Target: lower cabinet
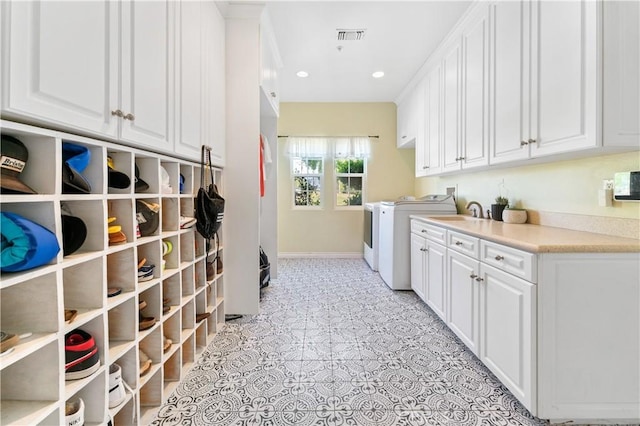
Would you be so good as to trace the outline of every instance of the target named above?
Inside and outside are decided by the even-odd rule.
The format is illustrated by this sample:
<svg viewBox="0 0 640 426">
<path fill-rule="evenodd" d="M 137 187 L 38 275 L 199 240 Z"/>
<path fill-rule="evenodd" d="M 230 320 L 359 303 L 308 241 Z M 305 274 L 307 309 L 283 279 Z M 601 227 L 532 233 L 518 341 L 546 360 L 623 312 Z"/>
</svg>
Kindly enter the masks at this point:
<svg viewBox="0 0 640 426">
<path fill-rule="evenodd" d="M 445 320 L 445 308 L 446 296 L 445 287 L 446 267 L 445 263 L 446 255 L 446 248 L 425 238 L 420 235 L 411 234 L 411 288 L 422 300 L 426 302 L 441 319 Z"/>
<path fill-rule="evenodd" d="M 479 302 L 480 284 L 477 280 L 479 276 L 480 262 L 457 252 L 449 250 L 446 257 L 448 274 L 447 289 L 449 296 L 447 302 L 447 325 L 465 344 L 475 355 L 479 356 L 479 310 L 480 306 Z"/>
<path fill-rule="evenodd" d="M 426 298 L 424 288 L 425 284 L 425 265 L 426 239 L 419 235 L 411 234 L 410 262 L 411 272 L 411 288 L 424 302 Z"/>
</svg>

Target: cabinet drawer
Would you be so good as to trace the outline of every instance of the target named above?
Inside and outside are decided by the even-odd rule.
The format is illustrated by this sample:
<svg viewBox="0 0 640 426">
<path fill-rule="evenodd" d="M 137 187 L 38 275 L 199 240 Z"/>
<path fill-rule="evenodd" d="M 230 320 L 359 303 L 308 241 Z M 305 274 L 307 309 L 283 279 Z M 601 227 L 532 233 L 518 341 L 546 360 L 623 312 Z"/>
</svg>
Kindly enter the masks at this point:
<svg viewBox="0 0 640 426">
<path fill-rule="evenodd" d="M 433 241 L 446 245 L 446 236 L 447 232 L 446 229 L 431 225 L 425 223 L 417 220 L 411 220 L 411 232 L 417 234 L 421 235 Z"/>
<path fill-rule="evenodd" d="M 480 261 L 533 283 L 536 283 L 537 279 L 536 255 L 531 253 L 483 240 L 480 245 Z"/>
<path fill-rule="evenodd" d="M 475 259 L 479 259 L 480 245 L 480 241 L 478 238 L 470 236 L 453 231 L 448 231 L 447 236 L 447 247 L 454 250 L 467 255 Z"/>
</svg>

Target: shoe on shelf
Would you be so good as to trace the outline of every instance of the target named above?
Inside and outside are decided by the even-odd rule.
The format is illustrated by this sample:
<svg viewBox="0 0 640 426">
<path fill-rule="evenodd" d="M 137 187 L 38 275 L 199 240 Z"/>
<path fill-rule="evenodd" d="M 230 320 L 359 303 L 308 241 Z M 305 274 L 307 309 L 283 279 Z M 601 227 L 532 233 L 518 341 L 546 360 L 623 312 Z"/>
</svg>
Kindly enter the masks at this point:
<svg viewBox="0 0 640 426">
<path fill-rule="evenodd" d="M 154 326 L 155 325 L 156 321 L 155 317 L 146 317 L 141 314 L 143 313 L 140 313 L 139 318 L 139 331 L 143 331 L 148 329 Z"/>
<path fill-rule="evenodd" d="M 182 229 L 186 229 L 190 228 L 194 225 L 195 225 L 197 221 L 196 218 L 192 217 L 184 216 L 180 216 L 179 222 L 181 230 Z"/>
<path fill-rule="evenodd" d="M 122 375 L 122 368 L 117 364 L 115 363 L 110 366 L 109 371 L 109 405 L 108 405 L 110 409 L 116 407 L 122 403 L 126 397 L 126 392 L 123 384 Z"/>
<path fill-rule="evenodd" d="M 122 244 L 127 242 L 127 237 L 122 231 L 122 227 L 119 225 L 115 225 L 116 217 L 109 217 L 107 222 L 108 224 L 108 231 L 109 245 L 115 245 Z"/>
<path fill-rule="evenodd" d="M 0 331 L 0 353 L 3 353 L 12 348 L 19 342 L 19 336 L 11 333 L 7 333 Z"/>
<path fill-rule="evenodd" d="M 206 280 L 209 281 L 213 280 L 215 277 L 215 275 L 213 261 L 211 261 L 206 263 Z"/>
<path fill-rule="evenodd" d="M 77 310 L 73 309 L 65 309 L 64 312 L 65 318 L 65 322 L 69 323 L 69 324 L 73 322 L 77 316 L 78 312 Z"/>
<path fill-rule="evenodd" d="M 155 265 L 151 264 L 146 264 L 146 259 L 142 259 L 138 264 L 138 270 L 137 274 L 138 278 L 138 282 L 143 282 L 148 281 L 153 279 Z"/>
<path fill-rule="evenodd" d="M 152 360 L 141 350 L 139 350 L 139 364 L 140 370 L 139 375 L 142 376 L 146 374 L 149 371 L 152 364 Z"/>
<path fill-rule="evenodd" d="M 171 348 L 172 344 L 173 343 L 171 339 L 164 337 L 163 344 L 163 352 L 165 352 Z"/>
<path fill-rule="evenodd" d="M 77 400 L 71 401 L 67 401 L 65 404 L 65 426 L 80 426 L 84 425 L 84 403 L 82 399 L 78 398 Z"/>
<path fill-rule="evenodd" d="M 162 240 L 162 255 L 163 257 L 171 253 L 173 248 L 173 245 L 171 241 L 169 240 Z"/>
<path fill-rule="evenodd" d="M 196 322 L 199 322 L 209 317 L 210 317 L 211 313 L 209 312 L 203 312 L 205 313 L 196 314 Z"/>
<path fill-rule="evenodd" d="M 109 287 L 107 291 L 107 297 L 113 297 L 118 295 L 122 293 L 122 288 L 118 287 Z"/>
<path fill-rule="evenodd" d="M 223 263 L 220 257 L 217 258 L 216 270 L 217 274 L 221 274 L 223 271 Z"/>
<path fill-rule="evenodd" d="M 100 359 L 97 346 L 93 337 L 88 333 L 80 329 L 76 329 L 65 335 L 65 380 L 74 380 L 83 378 L 89 376 L 99 369 L 100 365 Z"/>
</svg>

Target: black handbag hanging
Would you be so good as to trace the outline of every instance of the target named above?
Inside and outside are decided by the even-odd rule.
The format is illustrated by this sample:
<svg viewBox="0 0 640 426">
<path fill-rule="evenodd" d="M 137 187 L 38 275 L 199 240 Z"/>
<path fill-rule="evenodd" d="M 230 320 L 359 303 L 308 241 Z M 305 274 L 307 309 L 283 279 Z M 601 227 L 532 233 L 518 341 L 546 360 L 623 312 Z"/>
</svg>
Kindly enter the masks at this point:
<svg viewBox="0 0 640 426">
<path fill-rule="evenodd" d="M 209 148 L 203 145 L 201 153 L 201 177 L 200 186 L 196 198 L 195 214 L 197 231 L 207 240 L 207 254 L 210 246 L 210 239 L 214 237 L 222 224 L 224 213 L 225 200 L 218 192 L 214 181 L 213 168 L 211 162 L 211 153 Z M 207 170 L 205 158 L 205 151 L 208 155 L 208 169 L 210 176 L 210 181 L 209 185 L 205 187 Z"/>
</svg>

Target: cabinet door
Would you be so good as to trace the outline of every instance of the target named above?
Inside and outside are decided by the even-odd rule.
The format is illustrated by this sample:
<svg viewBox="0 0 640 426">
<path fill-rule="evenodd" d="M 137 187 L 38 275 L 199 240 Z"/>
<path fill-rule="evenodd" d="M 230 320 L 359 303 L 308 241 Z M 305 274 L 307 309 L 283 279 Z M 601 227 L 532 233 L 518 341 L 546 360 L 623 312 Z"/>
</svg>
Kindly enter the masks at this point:
<svg viewBox="0 0 640 426">
<path fill-rule="evenodd" d="M 425 135 L 424 139 L 425 151 L 425 164 L 427 167 L 426 174 L 434 174 L 441 171 L 441 116 L 440 109 L 441 105 L 442 68 L 440 63 L 437 63 L 427 75 L 425 82 Z"/>
<path fill-rule="evenodd" d="M 617 146 L 640 146 L 640 101 L 640 34 L 640 2 L 628 1 L 605 1 L 603 5 L 604 34 L 603 59 L 604 64 L 603 83 L 603 144 Z"/>
<path fill-rule="evenodd" d="M 443 171 L 459 170 L 461 166 L 459 149 L 460 139 L 460 135 L 459 128 L 460 124 L 459 117 L 460 95 L 460 72 L 461 68 L 460 63 L 460 42 L 456 38 L 453 43 L 446 49 L 442 65 L 443 69 L 443 96 L 442 100 L 443 124 Z"/>
<path fill-rule="evenodd" d="M 536 406 L 536 298 L 535 285 L 481 263 L 480 320 L 480 359 L 500 380 L 528 410 L 535 412 Z"/>
<path fill-rule="evenodd" d="M 411 148 L 415 146 L 414 135 L 411 126 L 411 117 L 413 105 L 413 93 L 408 93 L 397 107 L 397 148 Z"/>
<path fill-rule="evenodd" d="M 414 101 L 414 116 L 416 132 L 415 143 L 415 166 L 416 177 L 426 176 L 429 169 L 428 149 L 426 135 L 426 120 L 425 116 L 426 106 L 426 86 L 427 80 L 425 77 L 421 82 L 416 89 L 416 95 Z"/>
<path fill-rule="evenodd" d="M 225 21 L 213 2 L 205 2 L 204 6 L 206 19 L 204 31 L 205 37 L 205 91 L 206 95 L 204 123 L 206 127 L 205 131 L 207 144 L 211 145 L 212 163 L 224 167 L 226 155 L 225 145 L 226 141 L 225 122 L 225 103 L 226 99 L 225 80 Z"/>
<path fill-rule="evenodd" d="M 446 275 L 446 251 L 445 247 L 427 240 L 426 245 L 425 273 L 426 277 L 426 291 L 427 303 L 442 320 L 446 322 L 446 315 L 445 311 L 446 299 L 445 283 Z"/>
<path fill-rule="evenodd" d="M 596 80 L 597 66 L 597 9 L 600 3 L 588 0 L 564 2 L 531 2 L 532 11 L 531 18 L 531 91 L 531 139 L 536 142 L 530 144 L 532 157 L 595 147 L 599 142 L 596 134 L 597 116 L 597 84 Z"/>
<path fill-rule="evenodd" d="M 122 2 L 121 81 L 120 108 L 125 115 L 121 122 L 120 140 L 169 152 L 173 151 L 173 83 L 173 44 L 169 42 L 173 37 L 173 13 L 174 3 L 170 0 L 147 2 Z"/>
<path fill-rule="evenodd" d="M 529 95 L 528 86 L 529 72 L 528 39 L 530 2 L 516 1 L 499 1 L 491 6 L 491 39 L 490 98 L 490 163 L 495 164 L 528 158 L 529 154 L 528 142 L 529 136 Z"/>
<path fill-rule="evenodd" d="M 9 24 L 3 30 L 3 87 L 7 89 L 2 98 L 2 111 L 8 116 L 28 117 L 48 122 L 58 126 L 92 132 L 115 137 L 117 132 L 117 120 L 111 116 L 111 110 L 117 109 L 118 29 L 115 3 L 109 1 L 71 2 L 30 1 L 26 2 L 3 2 L 3 16 Z"/>
<path fill-rule="evenodd" d="M 178 23 L 177 64 L 178 71 L 176 93 L 178 94 L 176 116 L 176 140 L 175 149 L 177 153 L 192 158 L 199 157 L 201 145 L 203 141 L 203 128 L 202 124 L 203 110 L 202 76 L 203 72 L 202 47 L 202 2 L 183 0 L 177 6 Z"/>
<path fill-rule="evenodd" d="M 424 261 L 426 250 L 426 239 L 418 235 L 411 233 L 411 240 L 410 258 L 411 266 L 411 289 L 424 301 L 426 301 L 424 291 L 425 279 L 424 275 L 425 267 L 425 261 Z"/>
<path fill-rule="evenodd" d="M 462 32 L 462 64 L 461 139 L 461 147 L 460 156 L 464 158 L 461 162 L 463 168 L 469 168 L 487 165 L 489 157 L 488 150 L 489 135 L 488 130 L 488 118 L 489 106 L 488 102 L 489 40 L 489 24 L 488 7 L 482 3 L 475 10 L 469 19 Z"/>
<path fill-rule="evenodd" d="M 479 290 L 480 282 L 475 280 L 480 274 L 478 261 L 449 249 L 447 253 L 447 292 L 448 296 L 447 303 L 447 323 L 450 328 L 465 344 L 474 354 L 478 355 L 479 333 Z"/>
</svg>

